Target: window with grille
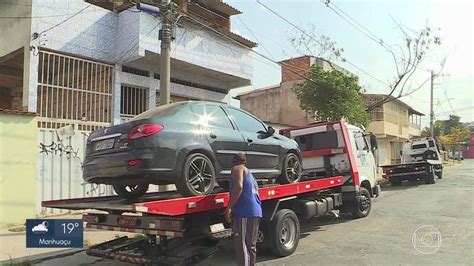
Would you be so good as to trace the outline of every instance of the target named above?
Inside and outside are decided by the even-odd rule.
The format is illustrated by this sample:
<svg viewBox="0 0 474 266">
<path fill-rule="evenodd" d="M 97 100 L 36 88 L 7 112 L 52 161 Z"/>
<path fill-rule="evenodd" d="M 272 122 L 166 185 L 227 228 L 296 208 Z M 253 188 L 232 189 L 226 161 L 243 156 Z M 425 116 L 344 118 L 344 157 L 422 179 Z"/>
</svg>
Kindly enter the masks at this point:
<svg viewBox="0 0 474 266">
<path fill-rule="evenodd" d="M 38 79 L 38 88 L 37 102 L 39 117 L 39 126 L 45 128 L 58 128 L 68 124 L 78 124 L 80 130 L 90 131 L 102 127 L 110 125 L 112 114 L 111 108 L 112 100 L 112 88 L 113 66 L 99 62 L 71 56 L 49 51 L 39 51 Z"/>
<path fill-rule="evenodd" d="M 122 85 L 121 88 L 121 115 L 127 117 L 132 117 L 141 113 L 148 109 L 148 89 L 134 86 Z"/>
</svg>

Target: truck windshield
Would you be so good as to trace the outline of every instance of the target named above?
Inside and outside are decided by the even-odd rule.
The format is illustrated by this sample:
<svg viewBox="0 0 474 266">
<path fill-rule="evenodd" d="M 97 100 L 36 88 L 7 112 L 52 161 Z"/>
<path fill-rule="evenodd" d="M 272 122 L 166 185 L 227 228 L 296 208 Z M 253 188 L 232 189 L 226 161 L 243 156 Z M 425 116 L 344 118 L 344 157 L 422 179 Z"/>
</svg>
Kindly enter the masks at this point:
<svg viewBox="0 0 474 266">
<path fill-rule="evenodd" d="M 412 148 L 413 150 L 418 149 L 423 149 L 427 148 L 427 146 L 424 142 L 423 144 L 416 144 L 412 145 Z"/>
<path fill-rule="evenodd" d="M 330 131 L 326 132 L 322 132 L 305 135 L 298 136 L 294 139 L 299 145 L 301 150 L 304 151 L 323 149 L 334 148 L 338 148 L 338 142 L 337 135 L 336 131 Z"/>
</svg>

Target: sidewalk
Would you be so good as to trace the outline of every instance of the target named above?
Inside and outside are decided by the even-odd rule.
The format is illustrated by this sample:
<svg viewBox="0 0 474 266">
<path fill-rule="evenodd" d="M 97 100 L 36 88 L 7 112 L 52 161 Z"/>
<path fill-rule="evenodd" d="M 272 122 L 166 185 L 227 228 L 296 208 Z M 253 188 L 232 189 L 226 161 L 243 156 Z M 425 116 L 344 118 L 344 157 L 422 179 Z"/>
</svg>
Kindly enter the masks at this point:
<svg viewBox="0 0 474 266">
<path fill-rule="evenodd" d="M 80 249 L 49 248 L 26 248 L 26 235 L 25 231 L 19 232 L 9 232 L 7 227 L 0 230 L 0 264 L 7 263 L 11 260 L 15 261 L 24 257 L 30 256 L 35 256 L 36 260 L 42 257 L 47 257 L 52 255 L 70 251 L 71 252 L 79 251 Z M 106 231 L 91 229 L 85 229 L 84 236 L 84 248 L 110 240 L 123 236 L 133 236 L 136 234 L 132 233 Z M 44 219 L 82 219 L 81 213 L 76 215 L 66 215 L 55 217 L 48 217 Z M 36 256 L 34 255 L 43 255 L 41 256 Z"/>
</svg>

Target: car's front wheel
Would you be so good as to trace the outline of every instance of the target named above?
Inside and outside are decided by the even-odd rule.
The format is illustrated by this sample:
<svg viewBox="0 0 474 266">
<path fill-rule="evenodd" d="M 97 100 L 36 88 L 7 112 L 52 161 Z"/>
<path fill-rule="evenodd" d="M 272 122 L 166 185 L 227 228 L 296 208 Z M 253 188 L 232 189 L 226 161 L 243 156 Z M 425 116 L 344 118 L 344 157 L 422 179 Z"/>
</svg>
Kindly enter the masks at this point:
<svg viewBox="0 0 474 266">
<path fill-rule="evenodd" d="M 146 193 L 148 189 L 149 185 L 150 184 L 136 184 L 130 185 L 116 184 L 114 185 L 113 186 L 114 190 L 120 197 L 130 199 L 136 199 L 140 197 Z"/>
<path fill-rule="evenodd" d="M 176 182 L 176 186 L 179 193 L 184 196 L 190 196 L 203 195 L 210 194 L 213 190 L 216 182 L 216 178 L 215 169 L 213 164 L 211 160 L 205 155 L 201 153 L 194 153 L 187 156 L 184 163 L 181 176 Z"/>
<path fill-rule="evenodd" d="M 301 167 L 301 162 L 299 158 L 296 154 L 290 152 L 290 153 L 286 154 L 286 155 L 283 161 L 282 170 L 280 177 L 278 179 L 278 183 L 282 184 L 286 184 L 295 183 L 300 181 L 302 168 Z"/>
</svg>

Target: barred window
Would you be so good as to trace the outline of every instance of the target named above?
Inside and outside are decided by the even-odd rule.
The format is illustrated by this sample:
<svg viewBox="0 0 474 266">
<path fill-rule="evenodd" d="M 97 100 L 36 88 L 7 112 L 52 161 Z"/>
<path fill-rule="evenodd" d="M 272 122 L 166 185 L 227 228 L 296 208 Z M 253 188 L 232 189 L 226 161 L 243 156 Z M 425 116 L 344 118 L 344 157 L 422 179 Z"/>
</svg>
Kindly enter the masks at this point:
<svg viewBox="0 0 474 266">
<path fill-rule="evenodd" d="M 121 107 L 120 112 L 122 116 L 127 116 L 132 117 L 141 113 L 147 110 L 148 104 L 148 89 L 134 86 L 122 85 L 121 88 Z"/>
</svg>

